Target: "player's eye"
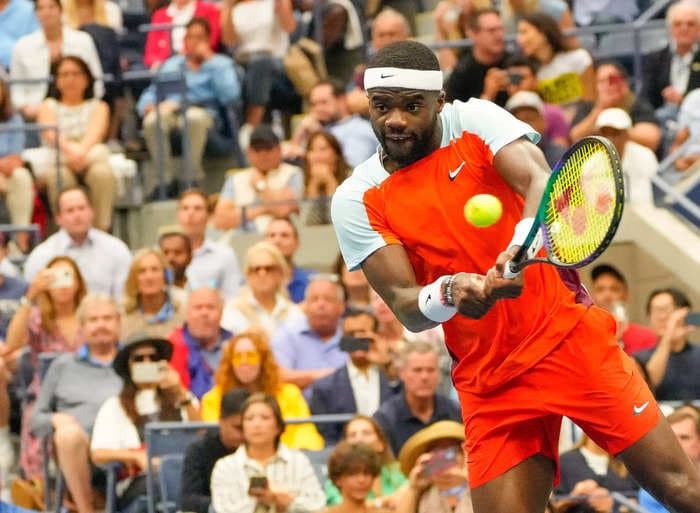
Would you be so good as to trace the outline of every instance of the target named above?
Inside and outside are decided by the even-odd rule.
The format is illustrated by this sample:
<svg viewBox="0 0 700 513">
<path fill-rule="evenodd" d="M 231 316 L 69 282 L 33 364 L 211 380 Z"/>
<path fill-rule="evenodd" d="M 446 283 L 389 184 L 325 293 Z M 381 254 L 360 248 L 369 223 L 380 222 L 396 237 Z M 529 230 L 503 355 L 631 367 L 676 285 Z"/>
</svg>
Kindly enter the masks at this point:
<svg viewBox="0 0 700 513">
<path fill-rule="evenodd" d="M 417 112 L 421 109 L 421 105 L 416 103 L 412 103 L 407 106 L 407 110 L 410 112 Z"/>
<path fill-rule="evenodd" d="M 383 113 L 387 111 L 388 110 L 386 106 L 384 104 L 376 103 L 373 106 L 374 109 L 379 112 Z"/>
</svg>

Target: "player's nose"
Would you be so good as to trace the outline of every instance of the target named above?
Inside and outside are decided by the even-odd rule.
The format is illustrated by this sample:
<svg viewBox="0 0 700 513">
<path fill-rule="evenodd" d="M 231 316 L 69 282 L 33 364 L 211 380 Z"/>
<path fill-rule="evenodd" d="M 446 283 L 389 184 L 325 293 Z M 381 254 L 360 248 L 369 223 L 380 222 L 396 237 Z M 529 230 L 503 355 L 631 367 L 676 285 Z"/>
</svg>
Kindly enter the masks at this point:
<svg viewBox="0 0 700 513">
<path fill-rule="evenodd" d="M 400 109 L 392 109 L 387 116 L 385 121 L 385 125 L 387 128 L 391 128 L 395 130 L 402 130 L 407 126 L 406 114 Z"/>
</svg>

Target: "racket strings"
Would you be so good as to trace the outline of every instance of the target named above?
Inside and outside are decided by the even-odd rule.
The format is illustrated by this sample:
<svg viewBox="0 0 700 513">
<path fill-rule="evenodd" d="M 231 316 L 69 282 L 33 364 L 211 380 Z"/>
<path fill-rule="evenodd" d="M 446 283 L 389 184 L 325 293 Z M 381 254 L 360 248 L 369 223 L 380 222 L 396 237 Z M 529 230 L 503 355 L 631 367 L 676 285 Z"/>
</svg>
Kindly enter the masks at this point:
<svg viewBox="0 0 700 513">
<path fill-rule="evenodd" d="M 598 251 L 607 236 L 617 208 L 617 197 L 615 193 L 615 176 L 608 152 L 602 143 L 583 145 L 568 158 L 550 185 L 549 197 L 544 214 L 548 248 L 550 252 L 550 258 L 563 264 L 574 264 L 586 260 Z"/>
</svg>

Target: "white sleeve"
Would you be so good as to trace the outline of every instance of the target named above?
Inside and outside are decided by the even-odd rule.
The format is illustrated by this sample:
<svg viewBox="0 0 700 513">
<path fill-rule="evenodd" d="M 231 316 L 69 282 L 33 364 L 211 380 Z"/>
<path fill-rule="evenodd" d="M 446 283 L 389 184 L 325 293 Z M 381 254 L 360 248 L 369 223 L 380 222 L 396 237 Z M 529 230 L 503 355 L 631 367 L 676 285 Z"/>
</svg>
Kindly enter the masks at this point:
<svg viewBox="0 0 700 513">
<path fill-rule="evenodd" d="M 475 134 L 481 138 L 489 148 L 493 157 L 504 146 L 522 137 L 526 137 L 534 143 L 539 141 L 540 135 L 529 125 L 519 120 L 507 111 L 490 101 L 473 98 L 466 102 L 456 101 L 445 107 L 445 114 L 448 120 L 450 131 L 450 139 L 460 138 L 465 131 Z"/>
<path fill-rule="evenodd" d="M 363 201 L 363 192 L 359 183 L 351 183 L 352 179 L 348 179 L 342 186 L 337 189 L 332 199 L 331 212 L 332 220 L 341 252 L 349 270 L 357 270 L 365 259 L 379 249 L 389 244 L 381 234 L 373 228 L 368 217 L 367 208 Z"/>
<path fill-rule="evenodd" d="M 121 423 L 118 421 L 121 413 L 117 409 L 121 410 L 117 397 L 113 397 L 108 399 L 103 403 L 98 412 L 95 420 L 91 437 L 91 450 L 100 449 L 122 449 L 120 442 L 120 431 Z"/>
<path fill-rule="evenodd" d="M 213 510 L 217 513 L 253 513 L 257 505 L 257 500 L 248 495 L 247 487 L 250 480 L 243 470 L 231 456 L 227 456 L 217 461 L 212 472 L 210 483 Z"/>
<path fill-rule="evenodd" d="M 223 260 L 224 265 L 223 267 L 224 273 L 223 280 L 221 284 L 221 289 L 226 299 L 230 299 L 236 297 L 242 283 L 243 279 L 242 275 L 236 254 L 230 247 L 224 246 L 226 250 Z"/>
</svg>

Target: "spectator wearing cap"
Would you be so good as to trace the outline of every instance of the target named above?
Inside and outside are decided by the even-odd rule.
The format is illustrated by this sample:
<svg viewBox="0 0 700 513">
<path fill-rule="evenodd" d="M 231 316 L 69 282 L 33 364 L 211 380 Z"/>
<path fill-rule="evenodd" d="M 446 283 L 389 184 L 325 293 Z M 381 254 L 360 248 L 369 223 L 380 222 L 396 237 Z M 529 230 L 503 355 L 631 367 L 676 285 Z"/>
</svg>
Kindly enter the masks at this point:
<svg viewBox="0 0 700 513">
<path fill-rule="evenodd" d="M 165 257 L 172 271 L 172 284 L 183 290 L 187 287 L 187 280 L 186 271 L 192 260 L 192 245 L 189 238 L 179 226 L 171 226 L 163 229 L 159 230 L 158 246 Z"/>
<path fill-rule="evenodd" d="M 310 279 L 314 272 L 294 265 L 294 255 L 298 251 L 300 243 L 298 231 L 293 221 L 288 217 L 276 217 L 269 222 L 265 231 L 265 240 L 275 245 L 286 259 L 287 263 L 291 270 L 291 277 L 287 283 L 287 290 L 292 301 L 299 304 L 304 298 L 304 294 Z"/>
<path fill-rule="evenodd" d="M 179 510 L 197 513 L 209 513 L 211 504 L 211 489 L 210 484 L 212 471 L 217 461 L 225 456 L 234 453 L 243 441 L 242 426 L 242 408 L 244 403 L 250 395 L 247 389 L 240 388 L 226 392 L 221 399 L 220 417 L 218 423 L 218 430 L 208 430 L 204 436 L 195 440 L 186 448 L 183 463 Z"/>
<path fill-rule="evenodd" d="M 572 124 L 570 135 L 574 142 L 588 135 L 594 134 L 596 129 L 596 121 L 602 111 L 611 108 L 618 108 L 625 111 L 631 119 L 629 130 L 629 139 L 656 151 L 661 139 L 661 132 L 653 108 L 646 99 L 635 95 L 630 88 L 626 69 L 617 61 L 601 61 L 596 68 L 596 89 L 597 95 L 594 102 L 581 102 L 577 108 Z"/>
<path fill-rule="evenodd" d="M 202 181 L 204 177 L 202 162 L 209 133 L 221 132 L 224 122 L 220 111 L 241 97 L 241 89 L 232 58 L 214 53 L 210 46 L 212 27 L 207 19 L 195 16 L 187 23 L 183 53 L 175 55 L 164 62 L 159 72 L 167 77 L 183 73 L 186 86 L 185 96 L 188 103 L 186 110 L 182 113 L 183 94 L 171 92 L 160 105 L 155 103 L 159 77 L 142 93 L 137 106 L 140 115 L 144 117 L 144 132 L 149 152 L 156 166 L 164 166 L 167 181 L 174 180 L 170 132 L 183 129 L 182 118 L 186 118 L 195 181 Z M 164 161 L 160 162 L 161 155 L 158 150 L 156 137 L 161 139 Z M 161 128 L 157 128 L 158 117 L 156 107 L 160 110 Z"/>
<path fill-rule="evenodd" d="M 554 167 L 566 151 L 565 147 L 552 141 L 547 134 L 547 124 L 544 114 L 544 104 L 539 96 L 535 92 L 527 91 L 519 91 L 509 98 L 505 106 L 507 110 L 520 120 L 528 124 L 542 135 L 537 144 L 544 154 L 547 161 L 550 167 Z"/>
<path fill-rule="evenodd" d="M 200 420 L 197 400 L 180 382 L 178 373 L 168 364 L 172 356 L 173 347 L 166 339 L 150 336 L 144 333 L 135 333 L 126 340 L 114 359 L 113 368 L 124 382 L 118 394 L 107 399 L 100 408 L 94 423 L 90 448 L 93 464 L 100 465 L 114 461 L 124 464 L 127 471 L 117 487 L 118 493 L 117 506 L 120 511 L 126 511 L 138 497 L 146 494 L 146 475 L 147 461 L 143 435 L 146 423 L 160 421 L 189 421 Z M 153 363 L 159 363 L 158 372 L 153 372 Z"/>
<path fill-rule="evenodd" d="M 60 470 L 64 476 L 78 513 L 93 513 L 90 459 L 89 455 L 90 435 L 97 413 L 104 401 L 118 393 L 122 385 L 121 380 L 111 366 L 117 353 L 120 334 L 120 318 L 119 305 L 107 294 L 91 294 L 83 299 L 78 310 L 78 317 L 87 342 L 77 352 L 62 354 L 51 364 L 42 382 L 31 419 L 31 428 L 35 437 L 53 435 L 52 439 Z"/>
<path fill-rule="evenodd" d="M 462 446 L 465 440 L 464 427 L 460 422 L 444 420 L 432 424 L 417 432 L 407 440 L 399 455 L 399 460 L 402 472 L 408 477 L 409 482 L 406 492 L 401 495 L 396 509 L 397 513 L 473 513 L 466 463 L 466 459 Z M 430 470 L 430 462 L 439 450 L 443 455 L 441 468 Z"/>
<path fill-rule="evenodd" d="M 658 338 L 655 332 L 638 324 L 629 321 L 626 310 L 629 299 L 629 291 L 627 282 L 623 274 L 615 267 L 609 264 L 601 264 L 594 267 L 591 272 L 592 285 L 590 291 L 593 300 L 596 305 L 607 310 L 615 317 L 618 324 L 617 331 L 619 339 L 625 352 L 630 355 L 638 351 L 655 347 Z"/>
<path fill-rule="evenodd" d="M 658 169 L 658 161 L 654 152 L 647 147 L 632 140 L 633 123 L 631 118 L 625 110 L 618 108 L 609 108 L 600 112 L 595 122 L 595 128 L 600 134 L 611 140 L 620 155 L 622 169 L 625 176 L 626 200 L 633 204 L 653 206 L 653 193 L 651 179 Z"/>
<path fill-rule="evenodd" d="M 252 132 L 247 153 L 251 166 L 228 177 L 221 191 L 214 215 L 214 226 L 221 230 L 237 229 L 249 232 L 264 234 L 267 225 L 274 216 L 285 216 L 298 210 L 297 201 L 302 198 L 304 189 L 303 171 L 298 167 L 283 162 L 280 140 L 269 125 L 258 125 Z"/>
</svg>

